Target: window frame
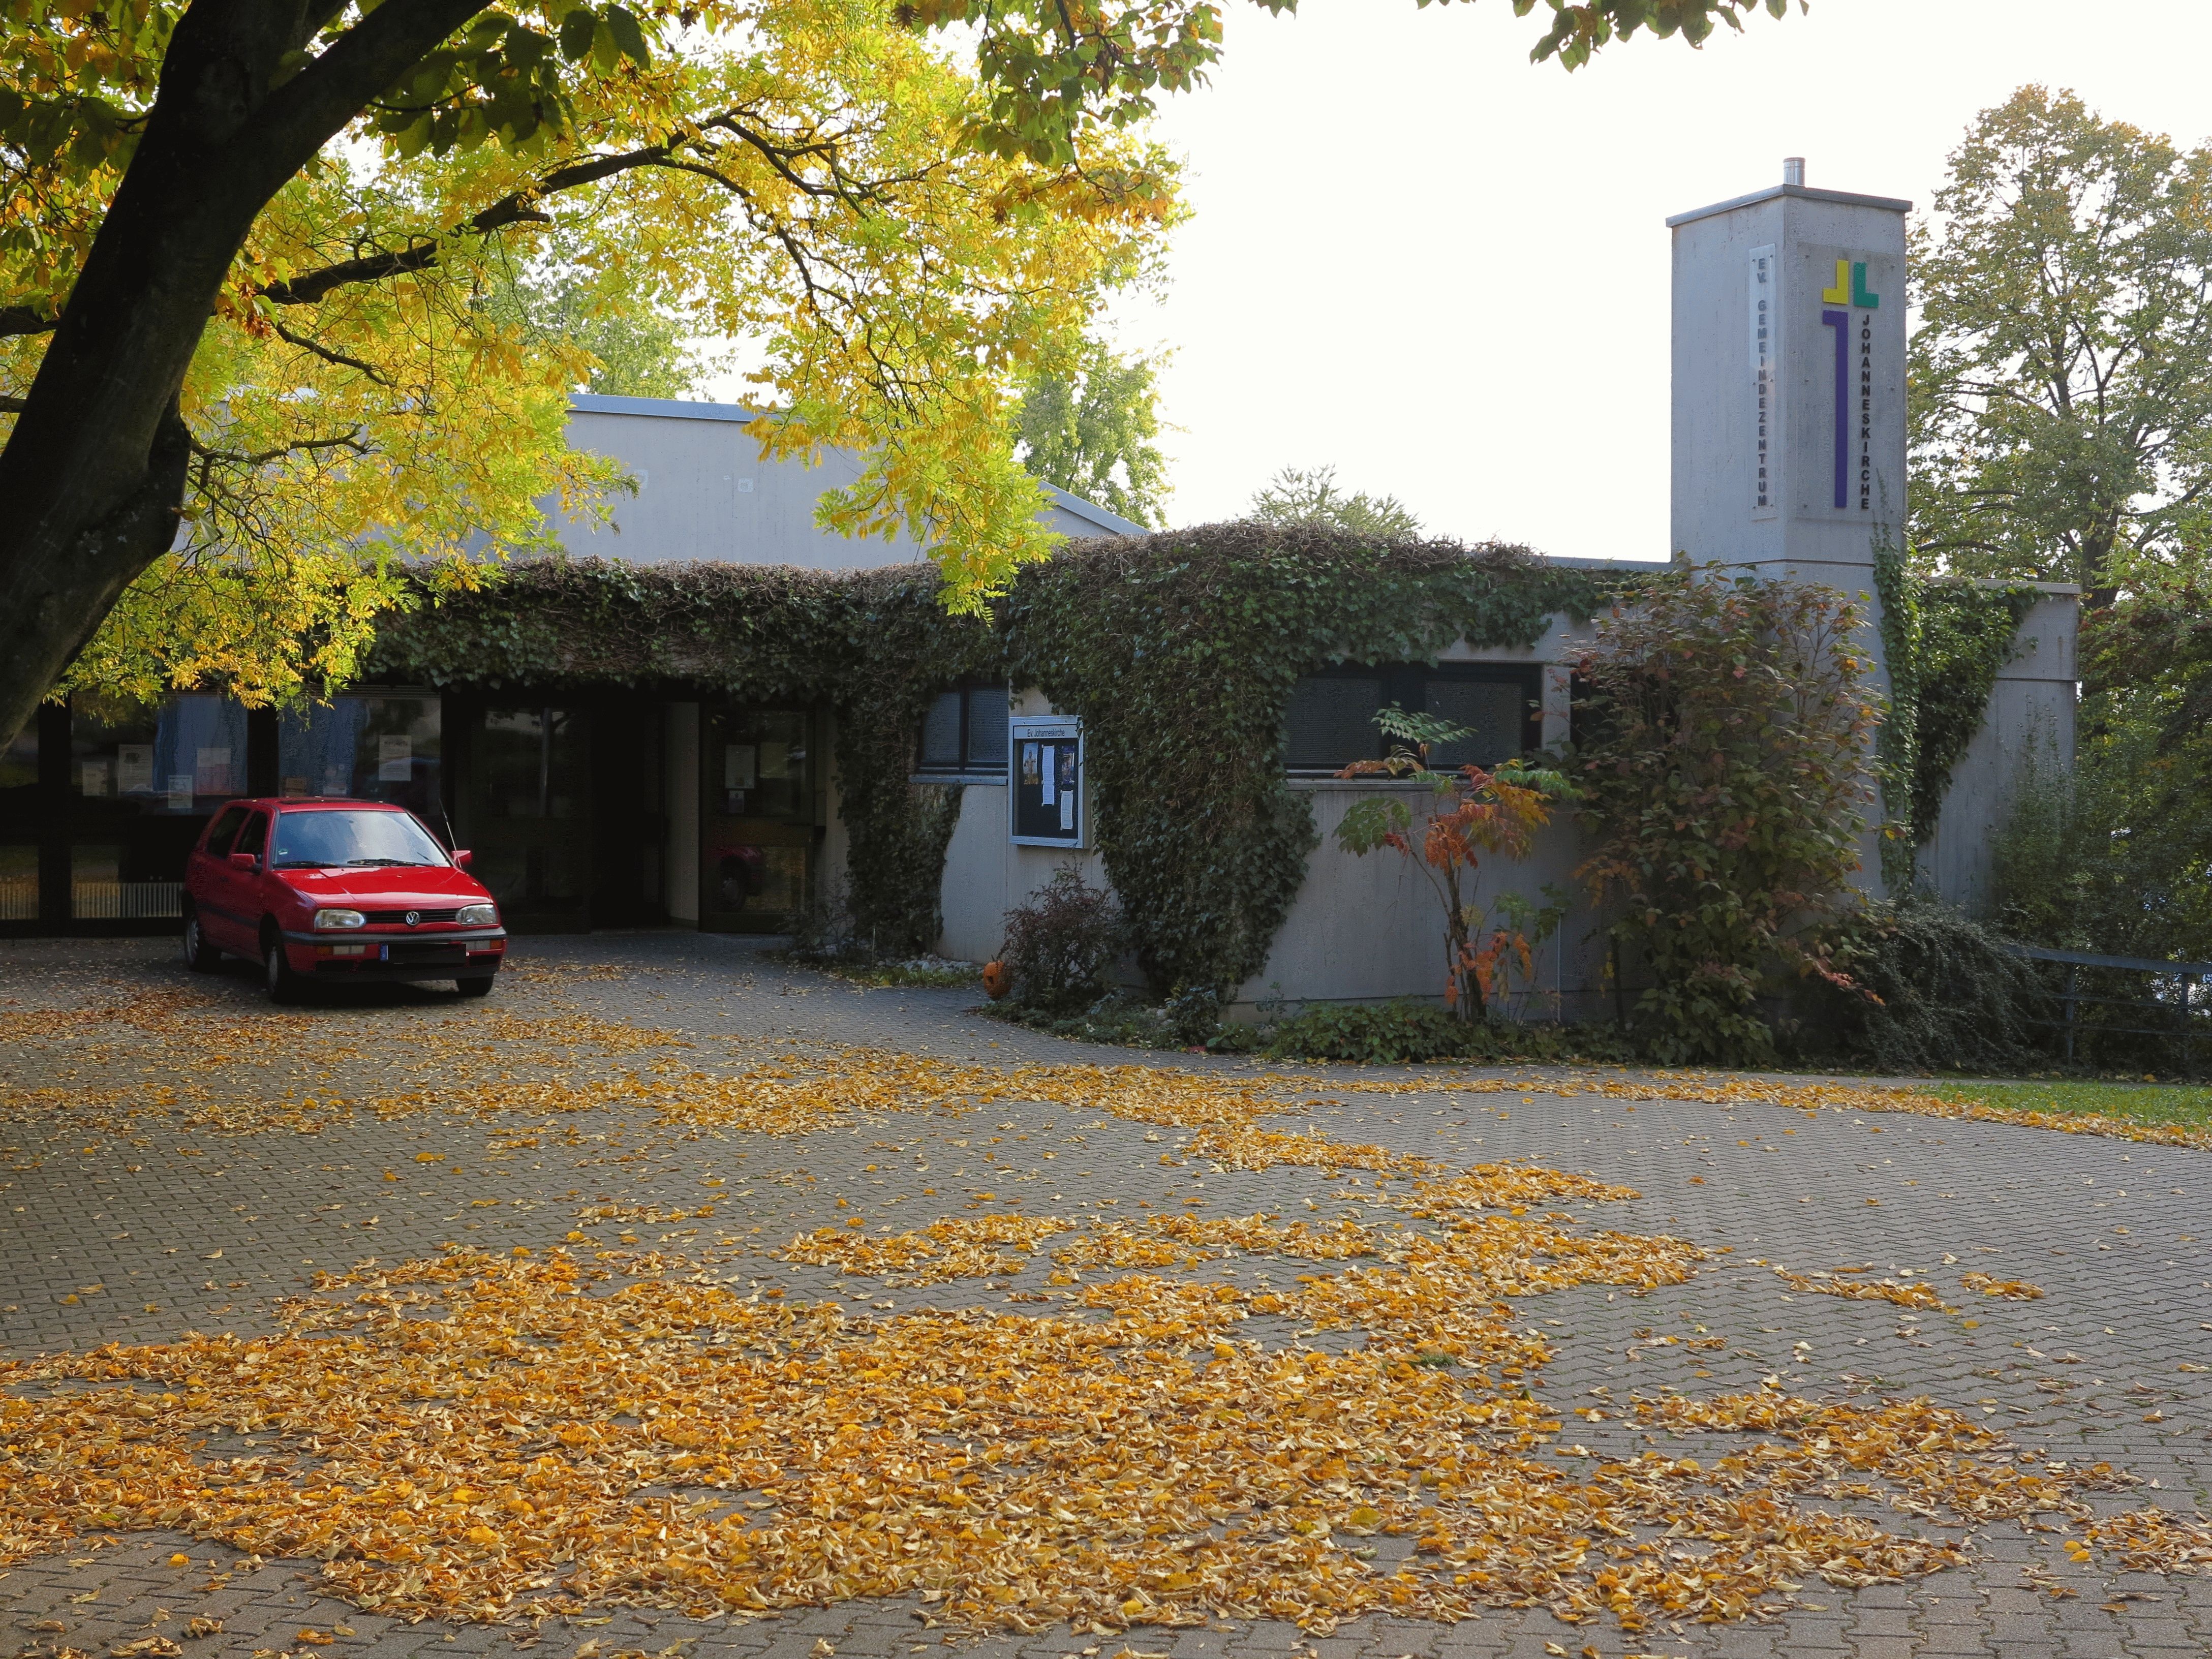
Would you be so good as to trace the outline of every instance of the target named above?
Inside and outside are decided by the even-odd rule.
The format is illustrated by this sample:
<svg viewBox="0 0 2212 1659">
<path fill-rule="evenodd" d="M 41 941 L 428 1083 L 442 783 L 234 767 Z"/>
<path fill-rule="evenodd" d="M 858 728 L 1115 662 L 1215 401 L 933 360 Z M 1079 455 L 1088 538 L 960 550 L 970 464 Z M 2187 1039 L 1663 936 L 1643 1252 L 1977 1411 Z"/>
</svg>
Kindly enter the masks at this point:
<svg viewBox="0 0 2212 1659">
<path fill-rule="evenodd" d="M 1012 687 L 1003 681 L 969 678 L 943 688 L 932 699 L 931 708 L 945 696 L 957 696 L 959 709 L 958 762 L 952 763 L 930 760 L 922 751 L 922 733 L 926 731 L 929 710 L 925 708 L 921 726 L 917 728 L 913 775 L 919 779 L 934 781 L 985 780 L 1004 782 L 1010 775 L 1013 753 L 1010 736 L 1004 739 L 1006 751 L 995 760 L 975 759 L 973 715 L 973 694 L 979 691 L 998 691 L 1006 698 L 1009 733 L 1013 716 Z"/>
<path fill-rule="evenodd" d="M 1527 757 L 1542 748 L 1543 665 L 1536 663 L 1448 660 L 1437 663 L 1335 664 L 1303 674 L 1298 679 L 1380 679 L 1383 687 L 1378 709 L 1395 704 L 1413 713 L 1428 712 L 1428 685 L 1431 681 L 1517 684 L 1523 689 L 1521 756 Z M 1283 742 L 1284 768 L 1291 777 L 1312 779 L 1334 776 L 1354 760 L 1385 758 L 1391 742 L 1376 727 L 1373 753 L 1329 763 L 1293 758 L 1286 708 Z"/>
<path fill-rule="evenodd" d="M 220 808 L 211 819 L 203 848 L 209 856 L 220 860 L 225 859 L 243 828 L 251 810 L 241 803 L 233 802 Z"/>
</svg>

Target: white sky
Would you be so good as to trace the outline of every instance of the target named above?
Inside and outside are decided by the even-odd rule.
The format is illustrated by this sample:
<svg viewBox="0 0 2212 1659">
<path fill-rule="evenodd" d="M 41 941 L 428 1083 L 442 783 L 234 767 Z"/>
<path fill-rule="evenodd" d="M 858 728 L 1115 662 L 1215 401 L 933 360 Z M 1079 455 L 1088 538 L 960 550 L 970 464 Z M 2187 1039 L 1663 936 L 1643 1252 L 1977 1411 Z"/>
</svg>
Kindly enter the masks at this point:
<svg viewBox="0 0 2212 1659">
<path fill-rule="evenodd" d="M 1806 155 L 1810 185 L 1927 201 L 1968 121 L 2027 81 L 2075 89 L 2100 112 L 2196 143 L 2212 131 L 2212 3 L 2199 0 L 1824 0 L 1779 23 L 1762 17 L 1697 51 L 1640 36 L 1573 74 L 1526 61 L 1539 26 L 1498 0 L 1417 9 L 1412 0 L 1305 0 L 1302 15 L 1275 21 L 1253 6 L 1230 10 L 1225 58 L 1210 89 L 1167 101 L 1158 130 L 1186 161 L 1193 220 L 1177 234 L 1166 301 L 1123 307 L 1122 341 L 1176 349 L 1163 384 L 1179 524 L 1234 516 L 1275 468 L 1334 463 L 1342 486 L 1400 495 L 1438 534 L 1520 540 L 1555 556 L 1666 556 L 1668 215 L 1778 183 L 1784 155 Z"/>
</svg>

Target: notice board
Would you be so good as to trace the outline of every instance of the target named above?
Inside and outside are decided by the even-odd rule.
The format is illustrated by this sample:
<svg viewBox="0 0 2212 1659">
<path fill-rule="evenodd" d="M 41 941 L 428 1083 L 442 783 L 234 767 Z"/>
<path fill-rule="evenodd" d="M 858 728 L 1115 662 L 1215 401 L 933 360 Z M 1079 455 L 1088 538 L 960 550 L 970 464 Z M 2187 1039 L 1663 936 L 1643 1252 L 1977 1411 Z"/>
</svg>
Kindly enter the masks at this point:
<svg viewBox="0 0 2212 1659">
<path fill-rule="evenodd" d="M 1084 814 L 1084 753 L 1080 720 L 1064 717 L 1018 716 L 1010 721 L 1009 773 L 1012 842 L 1016 844 L 1073 848 L 1083 848 L 1087 827 Z"/>
</svg>

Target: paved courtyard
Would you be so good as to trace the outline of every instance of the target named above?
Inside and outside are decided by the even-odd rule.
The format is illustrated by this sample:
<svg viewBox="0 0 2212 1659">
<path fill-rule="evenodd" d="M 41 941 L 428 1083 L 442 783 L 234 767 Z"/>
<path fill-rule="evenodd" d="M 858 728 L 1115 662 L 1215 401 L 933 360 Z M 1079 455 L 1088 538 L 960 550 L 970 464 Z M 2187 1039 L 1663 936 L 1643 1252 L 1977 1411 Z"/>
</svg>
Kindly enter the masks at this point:
<svg viewBox="0 0 2212 1659">
<path fill-rule="evenodd" d="M 499 1254 L 659 1250 L 739 1291 L 864 1310 L 1038 1309 L 1061 1295 L 1042 1250 L 1018 1270 L 912 1288 L 765 1255 L 795 1236 L 863 1217 L 878 1228 L 984 1213 L 1374 1218 L 1376 1186 L 1356 1172 L 1287 1164 L 1248 1172 L 1173 1156 L 1186 1133 L 1097 1111 L 1018 1100 L 920 1115 L 868 1109 L 797 1134 L 673 1127 L 607 1082 L 610 1054 L 648 1079 L 654 1066 L 721 1070 L 845 1046 L 973 1064 L 1141 1063 L 1249 1076 L 1253 1062 L 1074 1046 L 974 1015 L 973 990 L 860 989 L 717 937 L 667 933 L 522 941 L 489 1002 L 463 1004 L 443 988 L 362 989 L 289 1012 L 269 1008 L 250 969 L 191 975 L 165 941 L 0 943 L 0 1360 L 276 1328 L 279 1304 L 365 1261 L 407 1262 L 462 1244 Z M 1711 1252 L 1687 1282 L 1637 1297 L 1592 1284 L 1518 1299 L 1513 1317 L 1556 1349 L 1534 1387 L 1553 1408 L 1782 1389 L 1816 1399 L 1926 1398 L 1980 1419 L 2052 1461 L 2112 1463 L 2138 1482 L 2097 1504 L 2212 1512 L 2212 1152 L 1907 1115 L 1551 1092 L 1331 1094 L 1354 1074 L 1308 1067 L 1313 1109 L 1271 1125 L 1463 1164 L 1516 1158 L 1637 1188 L 1595 1219 L 1623 1233 L 1679 1236 Z M 1273 1621 L 1076 1635 L 1066 1626 L 975 1641 L 991 1657 L 1542 1655 L 2172 1655 L 2212 1653 L 2212 1577 L 2117 1571 L 2008 1522 L 1948 1531 L 1972 1564 L 1903 1583 L 1840 1591 L 1813 1578 L 1769 1616 L 1723 1625 L 1567 1626 L 1540 1609 L 1493 1609 L 1453 1625 L 1367 1614 L 1322 1636 Z M 399 1622 L 323 1594 L 319 1562 L 252 1557 L 178 1533 L 116 1529 L 0 1569 L 0 1653 L 107 1652 L 219 1654 L 737 1654 L 804 1659 L 941 1651 L 915 1601 L 854 1600 L 740 1623 L 634 1607 L 500 1624 Z M 1929 1281 L 1956 1313 L 1804 1292 L 1772 1267 Z M 1628 1455 L 1651 1438 L 1614 1413 L 1562 1432 L 1600 1459 Z M 1967 1272 L 2041 1287 L 2039 1300 L 2007 1300 L 1960 1289 Z M 1242 1256 L 1170 1276 L 1245 1283 L 1266 1263 Z M 249 1428 L 208 1456 L 283 1450 Z"/>
</svg>

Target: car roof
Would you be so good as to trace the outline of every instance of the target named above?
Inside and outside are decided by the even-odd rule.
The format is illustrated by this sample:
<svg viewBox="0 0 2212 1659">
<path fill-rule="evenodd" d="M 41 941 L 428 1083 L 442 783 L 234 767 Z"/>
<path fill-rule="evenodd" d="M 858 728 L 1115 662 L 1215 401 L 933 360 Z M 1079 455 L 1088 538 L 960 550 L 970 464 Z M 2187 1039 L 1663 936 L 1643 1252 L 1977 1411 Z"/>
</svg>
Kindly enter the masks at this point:
<svg viewBox="0 0 2212 1659">
<path fill-rule="evenodd" d="M 409 808 L 390 802 L 341 797 L 284 797 L 281 798 L 249 798 L 231 804 L 252 808 L 268 808 L 282 811 L 346 809 L 374 810 L 409 814 Z"/>
</svg>

